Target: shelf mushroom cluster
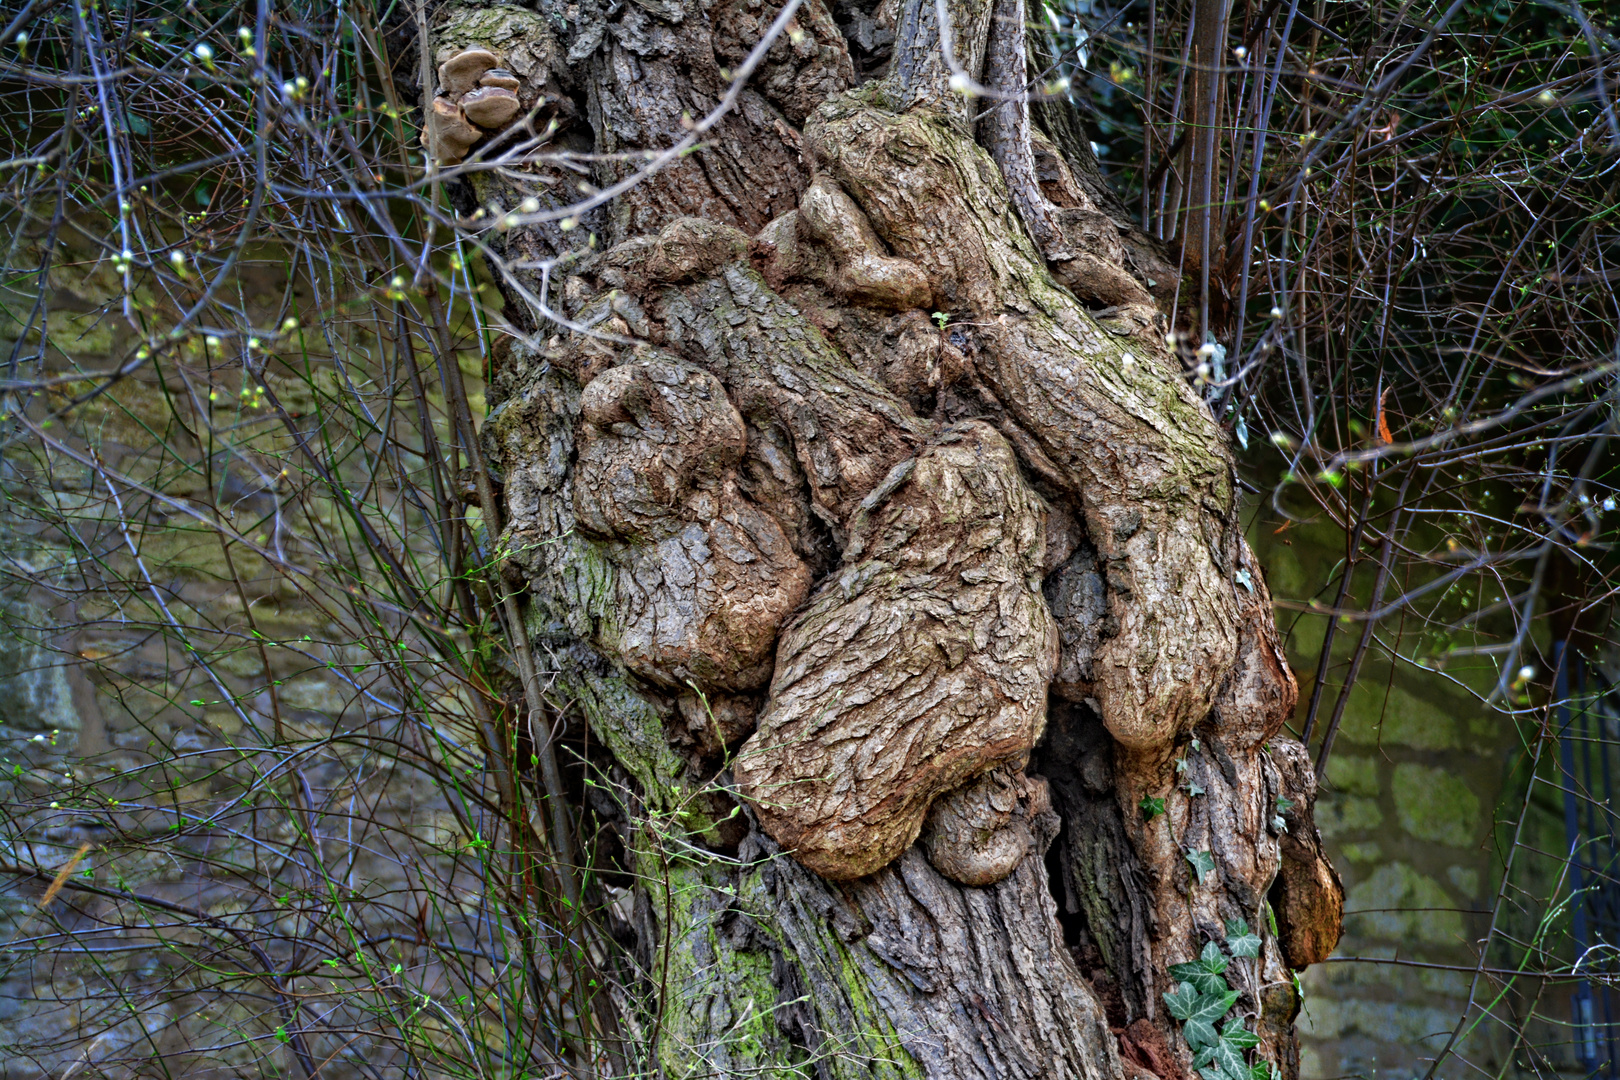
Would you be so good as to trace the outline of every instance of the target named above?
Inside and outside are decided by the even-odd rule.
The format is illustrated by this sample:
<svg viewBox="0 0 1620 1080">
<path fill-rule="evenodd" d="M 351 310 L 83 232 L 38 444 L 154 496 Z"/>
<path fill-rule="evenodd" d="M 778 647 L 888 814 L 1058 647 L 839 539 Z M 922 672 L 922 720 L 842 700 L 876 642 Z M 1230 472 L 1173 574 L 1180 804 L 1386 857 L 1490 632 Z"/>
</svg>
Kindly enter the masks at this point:
<svg viewBox="0 0 1620 1080">
<path fill-rule="evenodd" d="M 439 89 L 429 108 L 422 143 L 441 165 L 458 164 L 479 140 L 510 123 L 523 108 L 517 92 L 521 84 L 517 76 L 500 66 L 500 57 L 485 49 L 467 49 L 448 60 L 439 67 Z"/>
</svg>

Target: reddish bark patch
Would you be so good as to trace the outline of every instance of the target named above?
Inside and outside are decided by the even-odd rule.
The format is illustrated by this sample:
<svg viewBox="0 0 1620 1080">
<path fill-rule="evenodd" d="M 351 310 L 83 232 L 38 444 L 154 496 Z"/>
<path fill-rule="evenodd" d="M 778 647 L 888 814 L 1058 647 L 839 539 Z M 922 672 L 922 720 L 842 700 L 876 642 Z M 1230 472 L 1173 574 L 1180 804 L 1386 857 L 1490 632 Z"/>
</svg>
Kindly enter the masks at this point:
<svg viewBox="0 0 1620 1080">
<path fill-rule="evenodd" d="M 1133 1068 L 1159 1080 L 1186 1080 L 1185 1074 L 1164 1033 L 1145 1018 L 1139 1018 L 1122 1031 L 1117 1031 L 1121 1060 L 1129 1077 Z"/>
</svg>

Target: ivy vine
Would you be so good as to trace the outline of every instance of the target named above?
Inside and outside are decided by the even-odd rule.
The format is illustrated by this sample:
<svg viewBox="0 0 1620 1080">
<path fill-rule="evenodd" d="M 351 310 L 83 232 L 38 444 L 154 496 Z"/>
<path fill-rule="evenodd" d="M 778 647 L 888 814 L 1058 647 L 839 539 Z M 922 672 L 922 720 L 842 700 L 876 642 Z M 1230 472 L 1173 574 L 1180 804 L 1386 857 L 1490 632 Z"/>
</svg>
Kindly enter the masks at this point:
<svg viewBox="0 0 1620 1080">
<path fill-rule="evenodd" d="M 1182 1022 L 1182 1032 L 1194 1057 L 1193 1064 L 1204 1080 L 1276 1080 L 1276 1068 L 1268 1062 L 1247 1063 L 1246 1053 L 1258 1045 L 1260 1038 L 1238 1019 L 1229 1019 L 1217 1029 L 1240 995 L 1231 988 L 1225 974 L 1232 961 L 1239 958 L 1256 959 L 1262 942 L 1242 918 L 1226 922 L 1226 951 L 1214 940 L 1207 942 L 1198 960 L 1171 966 L 1169 975 L 1178 982 L 1176 989 L 1162 996 L 1172 1016 Z"/>
</svg>

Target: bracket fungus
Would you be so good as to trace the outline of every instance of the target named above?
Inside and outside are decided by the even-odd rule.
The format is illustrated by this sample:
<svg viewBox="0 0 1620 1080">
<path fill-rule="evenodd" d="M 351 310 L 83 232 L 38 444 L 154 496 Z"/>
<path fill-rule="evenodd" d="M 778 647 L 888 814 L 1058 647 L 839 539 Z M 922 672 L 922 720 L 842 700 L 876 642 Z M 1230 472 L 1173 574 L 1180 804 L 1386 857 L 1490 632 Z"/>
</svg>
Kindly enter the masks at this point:
<svg viewBox="0 0 1620 1080">
<path fill-rule="evenodd" d="M 472 90 L 487 71 L 498 67 L 499 61 L 495 54 L 485 49 L 466 49 L 440 65 L 439 72 L 440 89 L 447 95 L 458 97 Z"/>
<path fill-rule="evenodd" d="M 487 135 L 503 128 L 522 112 L 524 104 L 519 92 L 523 84 L 512 72 L 501 67 L 501 58 L 486 48 L 469 48 L 455 54 L 440 65 L 438 72 L 438 94 L 432 101 L 422 135 L 422 144 L 441 165 L 453 165 L 463 160 L 472 147 Z"/>
</svg>

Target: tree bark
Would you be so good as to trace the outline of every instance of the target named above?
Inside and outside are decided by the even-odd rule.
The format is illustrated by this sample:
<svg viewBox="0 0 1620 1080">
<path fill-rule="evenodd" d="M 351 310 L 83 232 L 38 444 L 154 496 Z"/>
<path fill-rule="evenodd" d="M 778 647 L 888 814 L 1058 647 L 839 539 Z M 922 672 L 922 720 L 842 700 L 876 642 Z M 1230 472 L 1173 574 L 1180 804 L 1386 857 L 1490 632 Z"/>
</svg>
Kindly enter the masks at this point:
<svg viewBox="0 0 1620 1080">
<path fill-rule="evenodd" d="M 431 20 L 432 155 L 464 169 L 450 191 L 497 258 L 521 335 L 500 354 L 483 435 L 504 475 L 503 573 L 525 591 L 529 636 L 550 671 L 548 705 L 612 756 L 584 778 L 597 813 L 616 823 L 634 902 L 607 913 L 633 948 L 618 1007 L 646 1070 L 674 1076 L 1190 1077 L 1197 1068 L 1295 1071 L 1293 969 L 1320 958 L 1337 937 L 1337 885 L 1308 816 L 1315 789 L 1278 732 L 1296 700 L 1259 569 L 1242 536 L 1227 440 L 1166 351 L 1146 237 L 1132 234 L 1077 180 L 1076 139 L 1049 139 L 1017 96 L 990 104 L 956 92 L 963 78 L 1016 92 L 1025 70 L 1022 3 L 949 0 L 951 56 L 942 55 L 936 0 L 800 9 L 702 145 L 603 205 L 552 221 L 546 213 L 625 179 L 714 110 L 778 10 L 749 0 L 542 0 L 537 8 L 446 5 Z M 1229 987 L 1227 1059 L 1183 1016 L 1185 968 L 1214 947 L 1208 976 Z M 522 158 L 525 133 L 553 127 L 548 147 L 595 151 L 589 182 L 555 161 Z"/>
</svg>

